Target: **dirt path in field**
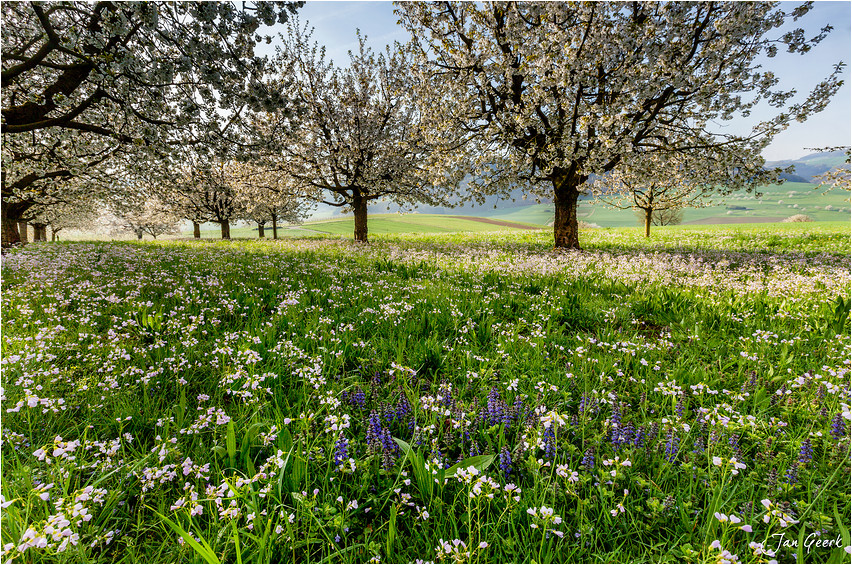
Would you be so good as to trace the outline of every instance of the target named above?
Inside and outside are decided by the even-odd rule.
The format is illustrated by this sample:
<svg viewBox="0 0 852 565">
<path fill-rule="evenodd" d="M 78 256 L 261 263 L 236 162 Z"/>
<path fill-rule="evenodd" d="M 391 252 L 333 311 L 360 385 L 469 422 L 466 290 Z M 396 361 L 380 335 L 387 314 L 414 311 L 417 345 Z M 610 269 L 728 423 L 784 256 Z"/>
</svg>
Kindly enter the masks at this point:
<svg viewBox="0 0 852 565">
<path fill-rule="evenodd" d="M 781 222 L 785 217 L 734 217 L 719 216 L 686 222 L 683 222 L 684 225 L 702 225 L 725 224 L 754 223 L 768 223 Z"/>
<path fill-rule="evenodd" d="M 512 222 L 472 216 L 448 216 L 450 217 L 481 222 L 483 223 L 519 229 L 534 230 L 541 230 L 542 228 L 530 226 Z"/>
</svg>

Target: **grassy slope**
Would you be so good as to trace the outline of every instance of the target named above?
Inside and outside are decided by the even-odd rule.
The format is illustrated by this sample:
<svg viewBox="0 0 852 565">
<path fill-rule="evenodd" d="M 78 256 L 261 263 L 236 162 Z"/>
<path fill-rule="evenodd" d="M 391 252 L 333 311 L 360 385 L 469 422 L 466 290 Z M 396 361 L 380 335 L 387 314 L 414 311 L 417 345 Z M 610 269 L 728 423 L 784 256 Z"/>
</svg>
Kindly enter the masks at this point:
<svg viewBox="0 0 852 565">
<path fill-rule="evenodd" d="M 376 214 L 370 216 L 368 220 L 369 235 L 396 233 L 443 233 L 497 231 L 514 228 L 444 215 L 412 214 L 401 215 L 397 214 Z M 305 223 L 301 228 L 291 229 L 292 228 L 279 229 L 279 236 L 297 237 L 324 234 L 351 236 L 354 230 L 354 219 L 348 218 Z M 231 232 L 232 238 L 253 238 L 257 236 L 257 229 L 248 228 L 232 228 Z M 202 230 L 202 238 L 218 238 L 221 233 L 217 230 Z M 271 230 L 267 227 L 265 235 L 271 238 Z M 535 225 L 533 222 L 525 225 Z"/>
<path fill-rule="evenodd" d="M 383 215 L 373 215 L 368 222 L 368 228 L 371 233 L 442 233 L 467 231 L 471 232 L 494 231 L 513 228 L 450 216 L 442 215 L 412 214 L 404 215 L 387 214 Z M 351 234 L 354 229 L 354 219 L 348 219 L 314 222 L 304 225 L 309 229 L 325 233 L 336 234 Z"/>
</svg>

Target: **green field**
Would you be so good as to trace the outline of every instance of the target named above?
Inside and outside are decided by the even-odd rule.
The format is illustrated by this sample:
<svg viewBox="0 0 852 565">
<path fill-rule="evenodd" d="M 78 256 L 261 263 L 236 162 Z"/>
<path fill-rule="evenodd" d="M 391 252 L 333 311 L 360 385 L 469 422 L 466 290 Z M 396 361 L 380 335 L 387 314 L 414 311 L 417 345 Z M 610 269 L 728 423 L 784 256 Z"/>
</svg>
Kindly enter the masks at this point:
<svg viewBox="0 0 852 565">
<path fill-rule="evenodd" d="M 778 221 L 793 215 L 803 213 L 818 221 L 848 221 L 850 217 L 849 192 L 838 190 L 827 192 L 814 190 L 814 184 L 790 183 L 761 188 L 762 198 L 757 198 L 752 194 L 736 193 L 726 197 L 714 199 L 713 205 L 700 208 L 685 208 L 683 223 L 705 223 L 720 224 L 759 220 L 764 218 L 768 221 Z M 617 209 L 589 200 L 580 200 L 578 212 L 579 219 L 603 227 L 623 227 L 639 225 L 634 211 Z M 480 211 L 482 215 L 491 218 L 545 225 L 553 221 L 553 204 L 535 204 L 523 207 Z"/>
<path fill-rule="evenodd" d="M 540 228 L 541 226 L 528 223 L 518 222 L 519 226 L 504 226 L 448 215 L 411 213 L 413 214 L 375 214 L 368 217 L 368 236 L 393 233 L 443 233 L 496 231 L 510 229 L 523 229 L 522 226 Z M 279 237 L 298 237 L 314 235 L 335 235 L 352 236 L 354 229 L 354 218 L 347 218 L 307 222 L 297 227 L 286 227 L 279 230 Z M 232 238 L 250 238 L 257 237 L 257 229 L 249 227 L 231 228 Z M 218 229 L 202 229 L 202 237 L 207 238 L 221 237 Z M 272 237 L 271 229 L 267 226 L 264 237 Z M 184 237 L 191 236 L 191 232 L 184 232 Z"/>
<path fill-rule="evenodd" d="M 847 562 L 850 541 L 849 377 L 850 287 L 849 224 L 827 222 L 772 225 L 684 226 L 656 229 L 647 240 L 635 227 L 582 230 L 583 252 L 554 250 L 549 230 L 375 235 L 367 246 L 333 234 L 278 240 L 35 243 L 2 256 L 2 561 L 15 563 L 378 562 L 612 563 Z M 814 531 L 833 543 L 806 552 L 778 541 L 807 539 Z"/>
</svg>

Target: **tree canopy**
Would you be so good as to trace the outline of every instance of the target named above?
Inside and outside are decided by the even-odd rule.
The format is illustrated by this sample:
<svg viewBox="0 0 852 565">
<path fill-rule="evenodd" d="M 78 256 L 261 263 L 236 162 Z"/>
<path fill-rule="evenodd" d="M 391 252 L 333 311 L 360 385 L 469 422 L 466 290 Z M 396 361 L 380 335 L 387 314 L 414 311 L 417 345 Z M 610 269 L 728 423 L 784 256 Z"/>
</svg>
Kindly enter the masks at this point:
<svg viewBox="0 0 852 565">
<path fill-rule="evenodd" d="M 324 49 L 311 42 L 311 34 L 296 23 L 283 38 L 278 60 L 278 80 L 293 80 L 295 99 L 301 110 L 297 115 L 274 113 L 265 117 L 264 126 L 268 140 L 267 149 L 279 169 L 291 178 L 299 194 L 328 205 L 353 209 L 355 216 L 355 240 L 367 240 L 367 204 L 383 198 L 404 205 L 419 203 L 450 205 L 446 194 L 458 183 L 453 178 L 431 175 L 428 162 L 435 157 L 436 146 L 426 135 L 417 102 L 413 97 L 414 87 L 409 54 L 400 44 L 377 55 L 368 47 L 365 38 L 358 36 L 359 50 L 350 53 L 350 65 L 341 69 L 325 59 Z"/>
<path fill-rule="evenodd" d="M 771 2 L 557 2 L 535 3 L 511 2 L 414 2 L 397 4 L 397 10 L 419 48 L 421 73 L 418 84 L 446 103 L 423 108 L 432 130 L 443 138 L 453 137 L 468 148 L 466 159 L 474 165 L 473 189 L 491 193 L 522 182 L 530 192 L 552 197 L 555 204 L 554 235 L 556 247 L 578 248 L 576 201 L 590 175 L 612 171 L 628 153 L 639 151 L 691 152 L 715 162 L 716 169 L 745 182 L 764 166 L 760 151 L 793 120 L 801 121 L 824 108 L 843 81 L 838 78 L 842 62 L 800 102 L 791 102 L 793 91 L 778 90 L 778 77 L 760 67 L 759 56 L 775 57 L 780 47 L 792 53 L 805 53 L 831 30 L 828 25 L 815 37 L 807 39 L 802 29 L 774 34 L 782 25 L 805 15 L 811 7 L 806 3 L 788 12 Z M 779 111 L 744 135 L 726 133 L 715 125 L 748 115 L 763 102 Z"/>
<path fill-rule="evenodd" d="M 218 141 L 240 143 L 239 135 L 232 126 L 248 108 L 288 108 L 286 89 L 270 93 L 261 81 L 266 61 L 253 53 L 262 27 L 284 22 L 302 2 L 257 2 L 237 4 L 222 2 L 49 2 L 4 2 L 2 6 L 2 117 L 3 155 L 2 196 L 4 207 L 4 241 L 15 236 L 10 227 L 33 205 L 49 203 L 50 198 L 63 190 L 62 180 L 90 172 L 118 154 L 133 153 L 132 161 L 144 166 L 145 159 L 167 157 L 173 148 Z"/>
</svg>

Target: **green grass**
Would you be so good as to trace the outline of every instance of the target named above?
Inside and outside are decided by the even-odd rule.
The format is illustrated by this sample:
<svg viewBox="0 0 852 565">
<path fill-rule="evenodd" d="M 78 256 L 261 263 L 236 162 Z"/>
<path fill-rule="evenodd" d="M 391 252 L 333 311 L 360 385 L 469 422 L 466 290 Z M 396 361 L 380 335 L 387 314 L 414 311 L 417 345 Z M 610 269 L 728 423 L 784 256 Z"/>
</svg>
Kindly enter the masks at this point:
<svg viewBox="0 0 852 565">
<path fill-rule="evenodd" d="M 414 214 L 373 214 L 368 219 L 368 236 L 393 233 L 439 233 L 499 231 L 509 229 L 517 229 L 521 226 L 540 228 L 541 226 L 517 221 L 518 226 L 502 226 L 474 220 L 447 215 Z M 322 234 L 347 236 L 351 237 L 354 231 L 354 218 L 349 218 L 306 222 L 298 227 L 287 227 L 279 230 L 279 237 L 301 237 Z M 231 228 L 231 238 L 255 238 L 259 235 L 257 229 L 252 227 Z M 221 231 L 217 228 L 201 230 L 202 238 L 221 238 Z M 267 227 L 265 231 L 265 237 L 272 238 L 272 230 Z M 190 237 L 192 232 L 184 232 L 183 237 Z"/>
<path fill-rule="evenodd" d="M 644 239 L 636 228 L 583 230 L 584 252 L 554 251 L 547 230 L 407 235 L 376 233 L 367 247 L 339 237 L 315 236 L 283 240 L 42 243 L 3 256 L 3 329 L 2 558 L 15 562 L 454 562 L 717 562 L 727 550 L 744 562 L 763 562 L 749 543 L 776 549 L 780 535 L 791 542 L 819 532 L 842 547 L 780 548 L 780 562 L 845 563 L 850 513 L 849 410 L 849 225 L 821 224 L 665 228 Z M 743 522 L 719 521 L 716 512 Z"/>
<path fill-rule="evenodd" d="M 473 220 L 446 215 L 418 214 L 382 214 L 369 216 L 368 227 L 369 233 L 376 234 L 399 233 L 442 233 L 496 231 L 510 229 L 506 227 Z M 354 219 L 348 218 L 340 220 L 329 220 L 318 222 L 310 222 L 303 224 L 305 228 L 319 232 L 331 234 L 350 235 L 354 232 Z M 531 223 L 518 222 L 525 226 Z"/>
<path fill-rule="evenodd" d="M 760 188 L 761 198 L 756 198 L 754 194 L 739 193 L 713 199 L 710 206 L 684 209 L 684 223 L 712 220 L 718 224 L 740 220 L 754 221 L 765 218 L 777 221 L 799 213 L 804 213 L 819 222 L 828 221 L 849 221 L 850 213 L 849 193 L 841 190 L 830 191 L 814 190 L 814 184 L 790 183 Z M 604 227 L 626 227 L 638 225 L 639 221 L 633 211 L 616 209 L 591 200 L 581 200 L 578 209 L 578 219 Z M 483 211 L 483 215 L 493 218 L 544 225 L 553 222 L 553 204 L 536 204 L 525 207 Z"/>
</svg>

